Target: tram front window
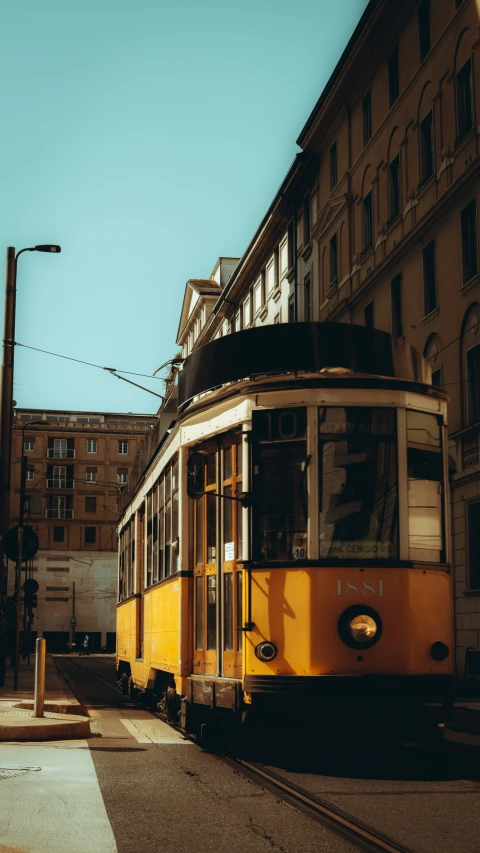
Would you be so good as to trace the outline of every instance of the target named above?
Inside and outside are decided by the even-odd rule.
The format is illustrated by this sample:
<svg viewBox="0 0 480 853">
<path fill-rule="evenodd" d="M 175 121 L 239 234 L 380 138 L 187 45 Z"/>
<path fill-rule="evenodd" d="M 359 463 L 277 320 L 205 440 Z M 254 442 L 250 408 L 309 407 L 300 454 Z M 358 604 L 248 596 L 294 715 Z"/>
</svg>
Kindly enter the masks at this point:
<svg viewBox="0 0 480 853">
<path fill-rule="evenodd" d="M 254 475 L 255 508 L 254 517 L 254 558 L 260 560 L 292 560 L 296 534 L 304 536 L 307 528 L 306 455 L 306 410 L 302 408 L 255 411 L 253 425 L 255 440 Z"/>
<path fill-rule="evenodd" d="M 442 562 L 445 558 L 444 551 L 442 514 L 443 516 L 443 465 L 440 421 L 436 415 L 413 411 L 407 411 L 407 450 L 409 537 L 410 559 L 428 562 Z"/>
<path fill-rule="evenodd" d="M 396 429 L 396 411 L 392 409 L 357 407 L 321 407 L 319 412 L 319 553 L 321 558 L 358 559 L 372 560 L 398 557 L 398 507 Z"/>
</svg>

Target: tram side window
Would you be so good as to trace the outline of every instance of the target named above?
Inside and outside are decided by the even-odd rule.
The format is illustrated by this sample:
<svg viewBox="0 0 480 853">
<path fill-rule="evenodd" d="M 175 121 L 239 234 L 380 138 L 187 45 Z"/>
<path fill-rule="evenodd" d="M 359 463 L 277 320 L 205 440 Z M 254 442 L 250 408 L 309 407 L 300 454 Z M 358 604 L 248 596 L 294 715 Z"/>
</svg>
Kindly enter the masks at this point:
<svg viewBox="0 0 480 853">
<path fill-rule="evenodd" d="M 124 571 L 125 560 L 124 547 L 124 536 L 122 531 L 119 538 L 119 560 L 118 569 L 119 573 L 118 578 L 118 601 L 121 602 L 124 597 L 124 584 L 125 580 Z"/>
<path fill-rule="evenodd" d="M 216 602 L 216 575 L 207 575 L 207 650 L 211 650 L 216 648 L 216 615 L 217 611 Z"/>
<path fill-rule="evenodd" d="M 308 510 L 306 487 L 306 472 L 308 461 L 306 457 L 306 408 L 295 408 L 253 412 L 254 459 L 254 505 L 253 546 L 254 560 L 292 560 L 296 534 L 304 536 L 307 528 Z"/>
<path fill-rule="evenodd" d="M 165 472 L 165 557 L 165 577 L 171 574 L 171 554 L 172 528 L 171 524 L 172 518 L 172 511 L 171 470 L 169 466 Z"/>
<path fill-rule="evenodd" d="M 146 572 L 145 581 L 145 586 L 148 587 L 152 584 L 152 568 L 153 546 L 152 547 L 153 533 L 152 506 L 152 492 L 149 492 L 147 496 L 147 510 L 146 514 L 147 534 Z"/>
<path fill-rule="evenodd" d="M 178 478 L 178 458 L 172 464 L 172 517 L 171 540 L 172 545 L 171 552 L 171 573 L 178 571 L 179 560 L 178 556 L 179 550 L 178 544 L 179 530 L 179 501 Z"/>
<path fill-rule="evenodd" d="M 398 557 L 398 499 L 397 474 L 396 410 L 371 407 L 321 407 L 319 413 L 319 555 L 324 558 L 376 560 Z"/>
<path fill-rule="evenodd" d="M 421 412 L 407 411 L 407 450 L 409 537 L 410 559 L 425 562 L 441 562 L 445 560 L 443 525 L 443 471 L 441 429 L 439 418 L 435 415 Z"/>
<path fill-rule="evenodd" d="M 159 506 L 158 511 L 158 526 L 159 530 L 158 543 L 158 581 L 164 577 L 164 563 L 165 541 L 164 510 L 164 477 L 162 476 L 159 481 L 158 488 L 158 502 Z"/>
</svg>

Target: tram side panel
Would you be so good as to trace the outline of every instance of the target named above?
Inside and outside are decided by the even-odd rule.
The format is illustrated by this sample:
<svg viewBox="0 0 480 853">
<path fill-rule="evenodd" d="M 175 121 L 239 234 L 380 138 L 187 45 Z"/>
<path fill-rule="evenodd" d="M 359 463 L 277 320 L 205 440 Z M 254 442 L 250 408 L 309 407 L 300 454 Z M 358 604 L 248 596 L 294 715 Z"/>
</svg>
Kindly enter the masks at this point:
<svg viewBox="0 0 480 853">
<path fill-rule="evenodd" d="M 132 598 L 117 605 L 116 618 L 117 646 L 117 671 L 121 662 L 131 664 L 135 658 L 136 648 L 136 629 L 138 618 L 139 601 L 138 598 Z"/>
</svg>

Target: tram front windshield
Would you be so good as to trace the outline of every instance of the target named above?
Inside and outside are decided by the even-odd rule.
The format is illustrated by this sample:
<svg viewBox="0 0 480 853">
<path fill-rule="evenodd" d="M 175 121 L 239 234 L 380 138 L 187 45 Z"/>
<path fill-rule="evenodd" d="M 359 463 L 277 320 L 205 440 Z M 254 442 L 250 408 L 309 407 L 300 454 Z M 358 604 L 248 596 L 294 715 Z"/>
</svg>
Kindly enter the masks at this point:
<svg viewBox="0 0 480 853">
<path fill-rule="evenodd" d="M 396 413 L 394 409 L 362 407 L 323 407 L 318 410 L 319 418 L 319 557 L 326 558 L 375 560 L 398 557 L 398 505 Z"/>
</svg>

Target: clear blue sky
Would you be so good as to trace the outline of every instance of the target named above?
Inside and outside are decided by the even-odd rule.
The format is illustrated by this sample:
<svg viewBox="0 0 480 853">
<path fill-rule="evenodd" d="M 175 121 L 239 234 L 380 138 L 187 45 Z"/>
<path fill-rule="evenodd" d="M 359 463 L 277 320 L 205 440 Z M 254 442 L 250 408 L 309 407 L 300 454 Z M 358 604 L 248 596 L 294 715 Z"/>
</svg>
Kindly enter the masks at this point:
<svg viewBox="0 0 480 853">
<path fill-rule="evenodd" d="M 3 2 L 0 14 L 0 84 L 3 126 L 0 138 L 0 246 L 21 248 L 43 242 L 60 243 L 62 255 L 25 254 L 19 259 L 16 338 L 19 342 L 104 365 L 149 374 L 176 352 L 175 340 L 185 283 L 191 277 L 208 277 L 219 255 L 241 256 L 298 149 L 294 143 L 365 7 L 367 0 L 135 0 L 83 0 L 77 3 L 55 0 Z M 160 400 L 100 371 L 17 347 L 14 397 L 22 407 L 154 412 Z M 144 384 L 161 393 L 163 383 L 147 379 Z"/>
</svg>

